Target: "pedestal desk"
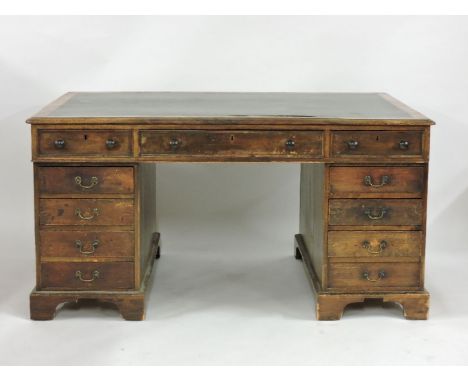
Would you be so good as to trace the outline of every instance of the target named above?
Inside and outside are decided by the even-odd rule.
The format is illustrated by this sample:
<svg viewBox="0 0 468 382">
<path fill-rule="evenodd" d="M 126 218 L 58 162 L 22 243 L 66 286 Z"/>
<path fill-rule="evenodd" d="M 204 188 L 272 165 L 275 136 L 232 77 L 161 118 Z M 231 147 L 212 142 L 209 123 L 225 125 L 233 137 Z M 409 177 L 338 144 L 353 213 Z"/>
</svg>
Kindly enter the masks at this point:
<svg viewBox="0 0 468 382">
<path fill-rule="evenodd" d="M 161 254 L 155 200 L 156 164 L 164 162 L 296 162 L 301 164 L 300 209 L 300 229 L 295 238 L 295 257 L 302 262 L 316 295 L 316 313 L 319 320 L 339 320 L 347 304 L 374 298 L 399 303 L 408 319 L 427 319 L 429 295 L 424 287 L 425 239 L 429 143 L 431 120 L 386 94 L 378 93 L 216 93 L 120 92 L 116 93 L 67 93 L 28 120 L 32 129 L 32 157 L 34 165 L 36 253 L 36 286 L 30 296 L 31 318 L 39 320 L 53 319 L 58 304 L 83 299 L 95 299 L 116 304 L 125 320 L 140 320 L 144 318 L 145 302 L 154 261 Z"/>
</svg>

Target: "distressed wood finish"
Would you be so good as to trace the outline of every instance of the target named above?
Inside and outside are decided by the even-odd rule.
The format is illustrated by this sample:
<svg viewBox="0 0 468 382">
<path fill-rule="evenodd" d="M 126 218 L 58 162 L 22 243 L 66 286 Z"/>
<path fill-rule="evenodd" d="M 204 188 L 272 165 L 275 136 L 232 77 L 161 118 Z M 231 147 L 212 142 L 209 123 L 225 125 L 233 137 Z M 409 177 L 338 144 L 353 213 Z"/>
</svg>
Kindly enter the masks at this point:
<svg viewBox="0 0 468 382">
<path fill-rule="evenodd" d="M 131 131 L 106 130 L 102 131 L 84 130 L 54 130 L 40 129 L 38 136 L 38 155 L 53 156 L 73 156 L 77 155 L 86 156 L 100 156 L 104 155 L 110 157 L 132 156 L 132 138 Z M 112 145 L 107 144 L 108 140 L 113 142 Z M 63 142 L 63 146 L 58 144 L 58 142 Z"/>
<path fill-rule="evenodd" d="M 113 226 L 130 225 L 134 225 L 134 203 L 133 199 L 42 199 L 39 206 L 40 214 L 40 226 L 72 225 L 95 226 L 108 225 Z"/>
<path fill-rule="evenodd" d="M 160 252 L 155 193 L 155 162 L 301 162 L 300 234 L 296 236 L 295 256 L 302 261 L 317 296 L 316 307 L 317 319 L 324 320 L 339 319 L 348 304 L 374 299 L 399 303 L 408 319 L 427 319 L 429 295 L 424 288 L 426 214 L 430 127 L 434 122 L 386 94 L 376 93 L 144 93 L 68 93 L 30 118 L 35 180 L 36 255 L 36 288 L 31 294 L 31 318 L 36 319 L 52 319 L 59 303 L 91 298 L 116 303 L 125 319 L 139 320 L 144 318 L 144 299 L 154 259 Z M 78 269 L 82 279 L 90 280 L 95 270 L 103 277 L 92 281 L 82 281 L 75 275 Z"/>
<path fill-rule="evenodd" d="M 155 157 L 162 156 L 169 156 L 175 158 L 182 156 L 210 156 L 257 157 L 274 157 L 319 158 L 323 157 L 323 136 L 321 132 L 282 131 L 266 132 L 238 131 L 233 132 L 221 131 L 150 131 L 142 131 L 140 139 L 142 156 L 150 155 Z"/>
<path fill-rule="evenodd" d="M 55 195 L 58 194 L 86 195 L 95 194 L 133 194 L 134 190 L 134 171 L 133 167 L 87 167 L 82 166 L 78 167 L 40 167 L 37 174 L 39 181 L 39 189 L 43 197 L 49 194 Z"/>
<path fill-rule="evenodd" d="M 388 131 L 352 131 L 348 132 L 333 132 L 331 138 L 332 142 L 331 147 L 332 156 L 365 156 L 388 157 L 423 156 L 423 151 L 422 142 L 423 138 L 421 132 L 405 131 L 398 132 Z"/>
<path fill-rule="evenodd" d="M 361 166 L 359 167 L 331 167 L 330 172 L 330 196 L 336 198 L 347 198 L 378 197 L 384 194 L 384 197 L 411 198 L 418 198 L 422 197 L 424 189 L 424 167 L 420 166 L 411 167 L 369 166 Z"/>
<path fill-rule="evenodd" d="M 409 257 L 412 258 L 418 258 L 422 256 L 422 247 L 423 245 L 421 232 L 403 231 L 399 232 L 385 231 L 330 231 L 328 234 L 328 256 L 336 258 L 346 258 L 344 259 L 366 257 L 374 259 L 387 259 L 392 257 L 399 258 Z"/>
<path fill-rule="evenodd" d="M 334 199 L 329 201 L 329 224 L 333 226 L 398 226 L 422 226 L 424 210 L 421 200 L 417 199 L 338 199 Z"/>
<path fill-rule="evenodd" d="M 329 265 L 328 287 L 331 289 L 349 291 L 362 291 L 366 292 L 370 291 L 387 290 L 399 290 L 420 289 L 420 268 L 419 263 L 409 262 L 402 263 L 386 262 L 373 263 L 363 262 L 336 263 L 332 262 Z"/>
<path fill-rule="evenodd" d="M 46 290 L 112 290 L 119 289 L 130 290 L 135 288 L 134 275 L 134 262 L 49 262 L 41 264 L 41 289 Z M 76 272 L 80 272 L 79 276 Z"/>
<path fill-rule="evenodd" d="M 128 259 L 133 260 L 134 256 L 134 231 L 103 231 L 95 230 L 91 231 L 75 230 L 61 230 L 57 231 L 47 230 L 40 230 L 40 256 L 42 260 L 47 260 L 51 261 L 57 258 L 62 258 L 84 260 L 104 260 L 110 258 Z"/>
</svg>

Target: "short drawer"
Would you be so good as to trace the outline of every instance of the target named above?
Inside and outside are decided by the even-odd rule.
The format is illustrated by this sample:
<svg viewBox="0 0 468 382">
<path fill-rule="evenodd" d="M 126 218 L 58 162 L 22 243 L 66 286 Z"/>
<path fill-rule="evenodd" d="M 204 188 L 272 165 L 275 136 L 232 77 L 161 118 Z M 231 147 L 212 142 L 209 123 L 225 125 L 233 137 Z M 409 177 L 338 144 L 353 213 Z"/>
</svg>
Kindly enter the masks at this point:
<svg viewBox="0 0 468 382">
<path fill-rule="evenodd" d="M 328 234 L 328 256 L 334 258 L 342 258 L 351 257 L 349 258 L 364 257 L 384 258 L 393 257 L 412 257 L 417 258 L 421 256 L 422 248 L 422 234 L 419 230 L 415 232 L 411 231 L 396 232 L 388 231 L 330 231 Z"/>
<path fill-rule="evenodd" d="M 71 167 L 37 167 L 37 175 L 40 193 L 45 194 L 77 194 L 82 195 L 95 193 L 98 194 L 110 194 L 125 193 L 130 194 L 134 192 L 134 167 Z"/>
<path fill-rule="evenodd" d="M 365 156 L 388 157 L 415 156 L 422 156 L 422 131 L 404 131 L 400 132 L 392 131 L 341 131 L 332 133 L 331 153 L 332 157 L 351 156 Z"/>
<path fill-rule="evenodd" d="M 76 290 L 99 290 L 134 289 L 134 262 L 52 262 L 41 264 L 41 289 Z"/>
<path fill-rule="evenodd" d="M 39 204 L 40 222 L 40 226 L 67 225 L 90 225 L 94 226 L 107 225 L 115 225 L 117 226 L 134 224 L 134 203 L 133 199 L 41 199 Z"/>
<path fill-rule="evenodd" d="M 333 199 L 329 201 L 329 225 L 334 226 L 358 225 L 369 226 L 418 226 L 423 224 L 423 204 L 421 199 Z"/>
<path fill-rule="evenodd" d="M 208 156 L 213 157 L 231 155 L 238 157 L 257 157 L 264 158 L 281 156 L 282 157 L 319 158 L 323 157 L 323 133 L 315 131 L 277 131 L 271 132 L 257 131 L 160 131 L 149 130 L 140 132 L 140 155 L 145 156 L 182 156 L 186 155 L 203 157 Z"/>
<path fill-rule="evenodd" d="M 355 291 L 359 290 L 366 291 L 403 289 L 420 287 L 420 275 L 421 267 L 419 263 L 332 263 L 328 265 L 328 287 L 334 289 L 339 289 L 349 291 Z"/>
<path fill-rule="evenodd" d="M 40 231 L 40 255 L 42 259 L 62 257 L 94 259 L 92 258 L 125 257 L 134 258 L 134 232 L 130 231 L 111 232 L 105 231 L 61 231 Z"/>
<path fill-rule="evenodd" d="M 342 197 L 359 195 L 368 196 L 383 194 L 404 194 L 409 197 L 421 197 L 424 189 L 424 167 L 420 166 L 416 167 L 386 167 L 365 166 L 361 167 L 330 167 L 330 195 L 333 197 Z"/>
<path fill-rule="evenodd" d="M 132 155 L 132 134 L 130 130 L 54 130 L 44 130 L 40 129 L 38 132 L 38 155 L 43 156 L 55 156 L 59 157 L 66 156 L 99 156 L 103 155 L 107 157 L 126 157 Z"/>
</svg>

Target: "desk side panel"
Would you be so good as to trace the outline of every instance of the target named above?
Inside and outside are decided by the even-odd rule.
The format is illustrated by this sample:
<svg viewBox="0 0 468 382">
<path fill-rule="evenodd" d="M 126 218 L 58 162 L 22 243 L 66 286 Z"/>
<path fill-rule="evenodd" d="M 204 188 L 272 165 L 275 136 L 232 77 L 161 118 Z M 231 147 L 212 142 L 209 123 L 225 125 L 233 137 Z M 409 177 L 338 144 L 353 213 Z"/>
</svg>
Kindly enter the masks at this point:
<svg viewBox="0 0 468 382">
<path fill-rule="evenodd" d="M 325 194 L 325 177 L 326 173 L 324 164 L 301 164 L 300 195 L 300 233 L 302 236 L 315 272 L 318 279 L 323 285 L 322 274 L 323 260 L 324 256 L 325 230 L 326 225 L 324 212 Z"/>
<path fill-rule="evenodd" d="M 156 164 L 138 164 L 138 187 L 140 204 L 139 202 L 139 237 L 140 269 L 141 281 L 143 281 L 144 275 L 148 261 L 150 261 L 152 242 L 152 236 L 154 232 L 158 232 L 158 223 L 156 205 Z"/>
</svg>

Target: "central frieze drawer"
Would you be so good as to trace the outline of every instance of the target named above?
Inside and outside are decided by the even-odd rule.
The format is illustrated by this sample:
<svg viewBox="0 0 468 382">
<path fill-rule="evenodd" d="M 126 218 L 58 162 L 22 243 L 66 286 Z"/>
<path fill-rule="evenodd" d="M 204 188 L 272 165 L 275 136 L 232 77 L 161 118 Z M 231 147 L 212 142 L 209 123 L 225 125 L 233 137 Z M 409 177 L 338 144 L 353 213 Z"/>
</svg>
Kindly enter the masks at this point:
<svg viewBox="0 0 468 382">
<path fill-rule="evenodd" d="M 349 225 L 376 226 L 420 226 L 423 222 L 423 214 L 424 210 L 422 200 L 420 199 L 334 199 L 329 201 L 329 224 L 332 226 L 345 226 Z"/>
<path fill-rule="evenodd" d="M 140 132 L 140 155 L 145 156 L 205 156 L 230 155 L 240 157 L 283 157 L 287 156 L 305 158 L 323 158 L 323 133 L 318 131 L 271 131 L 267 132 L 257 131 L 174 131 L 150 130 Z"/>
</svg>

